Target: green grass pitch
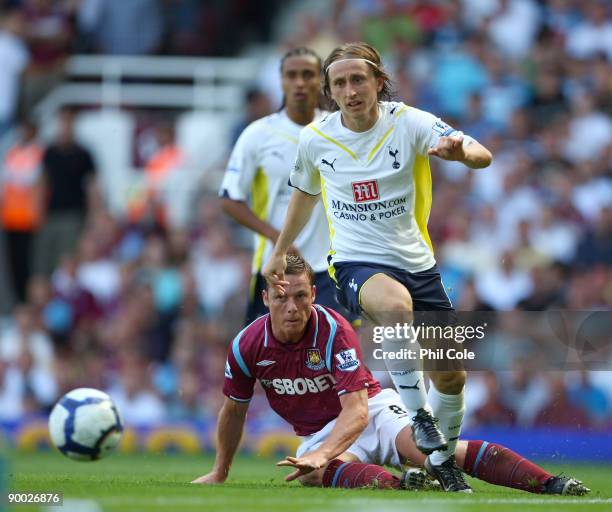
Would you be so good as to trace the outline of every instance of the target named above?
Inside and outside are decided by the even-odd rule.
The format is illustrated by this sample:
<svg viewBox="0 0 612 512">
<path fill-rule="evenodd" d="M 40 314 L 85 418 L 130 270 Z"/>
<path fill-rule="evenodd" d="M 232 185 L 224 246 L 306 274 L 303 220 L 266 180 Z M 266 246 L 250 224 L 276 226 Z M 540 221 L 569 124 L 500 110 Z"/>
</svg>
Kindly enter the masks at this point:
<svg viewBox="0 0 612 512">
<path fill-rule="evenodd" d="M 282 477 L 290 471 L 274 467 L 275 460 L 243 457 L 236 460 L 229 480 L 224 486 L 202 486 L 188 484 L 190 480 L 207 472 L 212 464 L 211 456 L 159 455 L 133 455 L 115 454 L 107 459 L 91 463 L 74 462 L 57 453 L 15 454 L 9 459 L 9 488 L 13 491 L 60 491 L 64 493 L 65 506 L 44 508 L 19 504 L 11 509 L 18 511 L 95 512 L 126 511 L 145 511 L 200 512 L 217 510 L 242 512 L 259 511 L 299 512 L 304 511 L 355 511 L 374 512 L 426 510 L 430 512 L 441 511 L 499 512 L 503 511 L 612 510 L 612 465 L 602 466 L 575 465 L 571 466 L 544 466 L 550 471 L 567 473 L 582 479 L 593 492 L 585 498 L 540 496 L 489 485 L 470 478 L 475 491 L 473 495 L 451 495 L 440 492 L 424 492 L 304 488 L 296 483 L 286 484 Z"/>
</svg>

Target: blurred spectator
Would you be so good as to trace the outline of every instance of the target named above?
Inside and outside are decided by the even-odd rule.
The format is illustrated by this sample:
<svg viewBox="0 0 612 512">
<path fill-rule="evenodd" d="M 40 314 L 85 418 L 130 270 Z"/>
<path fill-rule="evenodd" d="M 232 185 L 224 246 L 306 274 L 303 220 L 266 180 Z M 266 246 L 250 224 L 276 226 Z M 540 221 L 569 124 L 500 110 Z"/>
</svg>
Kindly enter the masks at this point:
<svg viewBox="0 0 612 512">
<path fill-rule="evenodd" d="M 562 75 L 555 69 L 549 68 L 535 69 L 535 78 L 532 85 L 533 89 L 531 99 L 528 104 L 530 120 L 535 127 L 543 128 L 558 116 L 567 112 L 567 105 L 562 88 Z"/>
<path fill-rule="evenodd" d="M 570 223 L 558 218 L 554 210 L 551 207 L 545 206 L 541 209 L 539 219 L 531 231 L 529 238 L 530 245 L 537 251 L 545 255 L 551 260 L 559 261 L 567 264 L 573 260 L 578 241 L 578 236 L 577 229 Z"/>
<path fill-rule="evenodd" d="M 245 96 L 246 102 L 245 114 L 244 117 L 233 129 L 231 137 L 231 144 L 234 145 L 239 136 L 248 125 L 254 121 L 268 115 L 272 112 L 270 101 L 266 93 L 257 88 L 252 87 L 248 90 Z"/>
<path fill-rule="evenodd" d="M 4 232 L 10 272 L 15 297 L 21 303 L 25 298 L 26 285 L 31 273 L 32 241 L 41 223 L 42 207 L 42 180 L 41 165 L 44 151 L 37 140 L 37 127 L 32 123 L 26 121 L 21 124 L 20 139 L 7 151 L 0 173 L 0 217 Z"/>
<path fill-rule="evenodd" d="M 531 270 L 531 279 L 533 283 L 531 294 L 527 297 L 519 302 L 517 307 L 528 311 L 534 311 L 545 310 L 554 307 L 560 308 L 564 301 L 564 290 L 566 282 L 566 277 L 567 269 L 561 264 L 557 263 L 552 265 L 535 267 Z"/>
<path fill-rule="evenodd" d="M 143 426 L 159 424 L 165 417 L 165 408 L 159 397 L 154 393 L 147 361 L 141 356 L 132 350 L 127 349 L 124 353 L 121 362 L 118 379 L 107 391 L 122 414 L 126 425 L 133 426 Z"/>
<path fill-rule="evenodd" d="M 516 239 L 514 242 L 514 258 L 517 268 L 523 271 L 529 272 L 536 267 L 544 266 L 550 262 L 551 258 L 539 247 L 533 244 L 533 230 L 532 223 L 526 220 L 520 220 L 516 228 L 517 234 Z"/>
<path fill-rule="evenodd" d="M 219 314 L 228 298 L 248 280 L 244 273 L 244 269 L 239 258 L 235 255 L 226 231 L 219 227 L 214 227 L 206 237 L 201 239 L 199 243 L 195 245 L 192 255 L 193 272 L 196 280 L 199 299 L 206 314 L 214 316 Z"/>
<path fill-rule="evenodd" d="M 25 28 L 23 16 L 18 10 L 11 10 L 4 13 L 0 12 L 0 64 L 0 92 L 0 136 L 0 140 L 11 126 L 15 115 L 20 89 L 20 82 L 22 75 L 29 63 L 29 53 L 23 40 Z"/>
<path fill-rule="evenodd" d="M 52 276 L 52 287 L 53 297 L 46 307 L 47 317 L 47 327 L 55 336 L 62 337 L 69 336 L 72 331 L 79 329 L 91 329 L 94 322 L 101 317 L 102 309 L 91 292 L 85 287 L 83 281 L 87 284 L 87 279 L 81 279 L 78 257 L 71 255 L 64 255 L 59 266 Z"/>
<path fill-rule="evenodd" d="M 27 28 L 25 33 L 26 39 L 31 55 L 31 61 L 26 76 L 23 92 L 23 104 L 26 112 L 50 90 L 61 81 L 63 73 L 63 65 L 71 46 L 72 34 L 72 25 L 70 21 L 70 13 L 65 2 L 59 2 L 51 0 L 24 0 L 22 10 Z"/>
<path fill-rule="evenodd" d="M 606 207 L 601 210 L 600 216 L 594 228 L 584 233 L 583 237 L 578 246 L 576 257 L 576 263 L 582 267 L 590 268 L 596 264 L 610 265 L 612 261 L 612 207 Z"/>
<path fill-rule="evenodd" d="M 161 186 L 170 173 L 176 171 L 184 162 L 185 158 L 181 150 L 176 142 L 176 136 L 173 124 L 163 124 L 158 127 L 156 137 L 157 149 L 145 165 L 145 171 L 148 185 L 151 189 Z"/>
<path fill-rule="evenodd" d="M 579 11 L 573 3 L 566 0 L 546 0 L 544 7 L 544 11 L 543 24 L 555 33 L 565 35 L 580 22 L 580 15 Z"/>
<path fill-rule="evenodd" d="M 573 104 L 573 116 L 569 123 L 569 131 L 567 140 L 565 154 L 571 162 L 581 162 L 585 160 L 596 160 L 602 156 L 607 146 L 612 143 L 612 121 L 609 116 L 597 110 L 593 97 L 586 95 L 576 97 Z"/>
<path fill-rule="evenodd" d="M 482 142 L 498 129 L 498 126 L 488 117 L 484 115 L 483 108 L 483 98 L 481 92 L 474 92 L 469 97 L 465 115 L 462 122 L 462 131 Z"/>
<path fill-rule="evenodd" d="M 186 421 L 195 418 L 203 418 L 209 416 L 213 414 L 208 414 L 204 403 L 206 394 L 202 393 L 199 384 L 200 380 L 198 372 L 187 369 L 181 373 L 176 394 L 169 403 L 168 412 L 168 419 L 176 421 Z"/>
<path fill-rule="evenodd" d="M 585 413 L 582 408 L 578 407 L 571 402 L 562 376 L 551 374 L 548 376 L 549 388 L 547 404 L 539 411 L 535 419 L 535 425 L 549 427 L 553 426 L 577 429 L 586 429 L 590 424 L 588 417 Z"/>
<path fill-rule="evenodd" d="M 484 270 L 491 268 L 495 266 L 504 247 L 506 245 L 498 225 L 498 211 L 491 205 L 488 204 L 481 207 L 476 214 L 471 220 L 470 227 L 470 239 L 473 245 L 479 248 L 478 254 L 476 258 L 481 265 L 473 267 L 473 271 Z"/>
<path fill-rule="evenodd" d="M 0 421 L 7 422 L 18 421 L 25 416 L 24 403 L 25 388 L 24 377 L 22 373 L 19 369 L 0 360 Z"/>
<path fill-rule="evenodd" d="M 612 21 L 609 16 L 610 8 L 609 3 L 604 0 L 593 0 L 587 3 L 582 8 L 585 17 L 579 25 L 569 31 L 566 46 L 567 52 L 573 57 L 580 59 L 589 58 L 600 52 L 606 54 L 609 61 L 612 61 Z"/>
<path fill-rule="evenodd" d="M 512 252 L 507 251 L 501 255 L 501 263 L 497 268 L 487 271 L 481 272 L 476 275 L 476 288 L 480 300 L 498 310 L 508 310 L 514 308 L 519 301 L 527 297 L 532 289 L 532 284 L 527 273 L 516 268 L 514 261 L 514 256 Z"/>
<path fill-rule="evenodd" d="M 479 426 L 496 425 L 512 426 L 515 422 L 514 414 L 512 410 L 504 404 L 500 391 L 500 384 L 495 373 L 490 371 L 485 373 L 484 377 L 484 381 L 487 393 L 483 403 L 474 412 L 470 414 L 471 421 Z"/>
<path fill-rule="evenodd" d="M 24 384 L 29 391 L 37 407 L 49 407 L 57 397 L 57 387 L 53 372 L 54 352 L 50 338 L 36 326 L 33 311 L 30 307 L 22 305 L 16 308 L 14 314 L 14 323 L 6 330 L 2 334 L 0 338 L 0 357 L 5 364 L 19 369 L 24 380 Z"/>
<path fill-rule="evenodd" d="M 499 199 L 496 206 L 498 213 L 498 236 L 503 238 L 507 248 L 515 245 L 518 240 L 518 226 L 521 220 L 529 221 L 539 216 L 541 201 L 537 189 L 530 184 L 530 169 L 533 164 L 532 160 L 526 153 L 516 151 L 512 168 L 502 177 L 503 183 L 503 195 Z"/>
<path fill-rule="evenodd" d="M 612 410 L 604 389 L 597 387 L 592 381 L 588 372 L 583 370 L 577 380 L 569 385 L 568 390 L 569 397 L 572 404 L 581 408 L 586 412 L 592 424 L 599 427 L 605 427 L 609 419 L 609 415 Z"/>
<path fill-rule="evenodd" d="M 177 174 L 183 170 L 186 160 L 186 156 L 177 143 L 174 125 L 167 123 L 163 123 L 157 127 L 155 135 L 156 148 L 145 165 L 145 186 L 130 200 L 129 209 L 129 219 L 132 224 L 153 223 L 164 228 L 168 226 L 168 206 L 165 202 L 164 191 L 170 180 L 177 178 Z"/>
<path fill-rule="evenodd" d="M 487 85 L 479 92 L 482 96 L 482 108 L 485 118 L 500 129 L 504 129 L 508 126 L 513 113 L 523 106 L 527 99 L 527 88 L 522 79 L 517 76 L 512 68 L 507 65 L 500 54 L 491 52 L 486 55 L 485 61 L 488 77 Z"/>
<path fill-rule="evenodd" d="M 438 103 L 437 112 L 441 115 L 457 117 L 466 114 L 469 97 L 474 93 L 482 90 L 488 82 L 488 74 L 481 58 L 485 49 L 485 42 L 480 36 L 471 36 L 463 45 L 451 51 L 438 55 L 430 85 L 433 89 Z"/>
<path fill-rule="evenodd" d="M 498 11 L 492 12 L 487 25 L 488 37 L 501 51 L 506 57 L 517 58 L 525 57 L 532 45 L 540 24 L 540 13 L 538 3 L 533 0 L 498 0 Z"/>
<path fill-rule="evenodd" d="M 208 10 L 197 0 L 166 0 L 163 2 L 164 16 L 166 27 L 167 40 L 165 49 L 169 54 L 184 55 L 200 55 L 204 53 L 206 49 L 205 40 L 207 35 L 202 30 L 204 11 Z"/>
<path fill-rule="evenodd" d="M 14 323 L 6 330 L 2 334 L 0 338 L 0 356 L 2 360 L 8 363 L 16 363 L 23 352 L 28 352 L 32 357 L 32 365 L 35 370 L 44 373 L 49 373 L 52 371 L 54 352 L 51 341 L 47 335 L 36 326 L 32 308 L 24 305 L 16 306 L 14 313 Z"/>
<path fill-rule="evenodd" d="M 405 8 L 401 3 L 390 0 L 391 1 L 377 2 L 380 10 L 373 16 L 367 16 L 362 22 L 361 30 L 363 38 L 378 49 L 383 56 L 390 52 L 394 39 L 405 39 L 415 43 L 420 41 L 423 36 L 421 28 L 414 18 L 406 15 Z"/>
<path fill-rule="evenodd" d="M 537 361 L 530 361 L 519 359 L 515 359 L 512 363 L 512 373 L 505 372 L 501 374 L 502 382 L 501 392 L 504 402 L 516 413 L 516 421 L 518 425 L 525 427 L 532 425 L 538 413 L 544 406 L 549 398 L 550 392 L 548 383 L 542 374 L 536 370 L 537 366 Z"/>
<path fill-rule="evenodd" d="M 571 195 L 572 206 L 576 208 L 585 220 L 591 224 L 595 224 L 601 216 L 602 209 L 608 207 L 612 207 L 612 179 L 604 174 L 607 172 L 607 161 L 600 161 L 590 160 L 581 163 L 576 169 L 576 174 L 574 186 Z"/>
<path fill-rule="evenodd" d="M 48 275 L 54 270 L 62 255 L 74 249 L 86 215 L 88 187 L 92 185 L 95 175 L 95 166 L 89 151 L 76 142 L 74 131 L 74 112 L 63 109 L 58 118 L 59 129 L 55 142 L 46 149 L 43 159 L 43 172 L 47 204 L 47 211 L 45 220 L 36 242 L 36 249 L 35 270 Z"/>
<path fill-rule="evenodd" d="M 77 15 L 80 29 L 95 51 L 110 55 L 145 55 L 157 53 L 161 48 L 164 28 L 162 14 L 162 0 L 137 0 L 123 1 L 83 0 L 80 4 Z"/>
<path fill-rule="evenodd" d="M 167 246 L 162 238 L 158 236 L 150 236 L 146 242 L 143 253 L 142 260 L 142 266 L 136 277 L 139 281 L 147 283 L 151 285 L 154 295 L 156 308 L 160 313 L 169 314 L 174 313 L 179 306 L 182 296 L 182 287 L 179 270 L 172 267 L 168 262 Z"/>
<path fill-rule="evenodd" d="M 120 272 L 118 262 L 100 250 L 99 241 L 92 230 L 86 230 L 83 234 L 78 245 L 77 259 L 78 263 L 77 276 L 78 282 L 80 286 L 94 297 L 97 303 L 104 307 L 118 295 L 120 286 Z"/>
</svg>

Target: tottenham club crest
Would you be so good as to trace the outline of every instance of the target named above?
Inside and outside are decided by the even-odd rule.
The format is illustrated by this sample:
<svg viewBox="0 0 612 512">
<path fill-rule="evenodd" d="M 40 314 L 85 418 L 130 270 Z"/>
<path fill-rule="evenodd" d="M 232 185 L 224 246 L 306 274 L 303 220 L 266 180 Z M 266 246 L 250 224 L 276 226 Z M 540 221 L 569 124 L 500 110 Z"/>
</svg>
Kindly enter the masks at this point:
<svg viewBox="0 0 612 512">
<path fill-rule="evenodd" d="M 399 150 L 397 149 L 393 150 L 389 144 L 388 148 L 389 154 L 392 158 L 393 156 L 394 161 L 392 165 L 393 169 L 398 169 L 400 168 L 400 164 L 397 159 L 397 157 Z"/>
<path fill-rule="evenodd" d="M 321 356 L 320 350 L 317 348 L 310 348 L 312 349 L 307 349 L 306 354 L 306 367 L 314 371 L 323 369 L 324 365 L 324 362 Z"/>
</svg>

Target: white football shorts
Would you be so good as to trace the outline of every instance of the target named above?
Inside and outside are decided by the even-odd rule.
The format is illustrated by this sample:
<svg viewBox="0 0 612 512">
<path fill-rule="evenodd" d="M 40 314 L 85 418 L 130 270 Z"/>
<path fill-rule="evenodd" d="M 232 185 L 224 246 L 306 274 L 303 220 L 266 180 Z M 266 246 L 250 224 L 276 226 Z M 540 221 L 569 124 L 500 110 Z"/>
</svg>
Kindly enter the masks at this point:
<svg viewBox="0 0 612 512">
<path fill-rule="evenodd" d="M 411 423 L 409 416 L 397 392 L 393 389 L 387 388 L 368 400 L 368 407 L 369 421 L 367 426 L 360 436 L 347 450 L 362 462 L 380 465 L 388 465 L 401 470 L 402 467 L 395 443 L 397 435 L 406 427 L 410 427 Z M 336 420 L 332 420 L 319 431 L 311 435 L 302 437 L 302 442 L 296 451 L 296 457 L 300 457 L 307 452 L 315 450 L 323 443 L 335 425 Z"/>
</svg>

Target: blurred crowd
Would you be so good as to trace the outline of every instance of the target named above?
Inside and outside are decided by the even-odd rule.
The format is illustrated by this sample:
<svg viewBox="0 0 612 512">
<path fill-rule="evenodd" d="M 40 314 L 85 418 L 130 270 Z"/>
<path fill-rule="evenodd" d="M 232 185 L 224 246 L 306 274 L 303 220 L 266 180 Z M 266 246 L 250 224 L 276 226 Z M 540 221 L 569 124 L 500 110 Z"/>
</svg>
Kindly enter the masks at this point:
<svg viewBox="0 0 612 512">
<path fill-rule="evenodd" d="M 308 3 L 310 10 L 289 20 L 281 42 L 249 92 L 244 121 L 236 129 L 280 106 L 278 60 L 288 47 L 306 44 L 324 56 L 343 41 L 364 39 L 378 47 L 393 76 L 397 96 L 406 103 L 434 113 L 492 149 L 494 160 L 489 169 L 473 172 L 451 162 L 432 160 L 434 197 L 429 228 L 443 278 L 455 306 L 461 310 L 610 310 L 612 301 L 612 5 L 606 1 L 551 0 L 339 0 Z M 221 398 L 220 388 L 227 344 L 243 324 L 250 274 L 248 236 L 222 215 L 215 197 L 202 196 L 188 229 L 171 229 L 152 211 L 128 218 L 115 218 L 108 212 L 96 182 L 96 161 L 73 138 L 72 113 L 62 112 L 58 138 L 49 145 L 41 144 L 31 123 L 23 123 L 21 139 L 2 161 L 4 247 L 16 304 L 0 335 L 0 420 L 11 420 L 48 408 L 61 393 L 81 385 L 109 390 L 130 423 L 215 417 Z M 609 372 L 546 373 L 518 359 L 508 372 L 471 374 L 467 387 L 467 425 L 557 425 L 575 428 L 612 428 L 612 379 Z M 56 44 L 39 46 L 60 59 L 76 47 L 116 54 L 135 44 L 127 53 L 222 54 L 205 46 L 182 47 L 189 38 L 145 40 L 147 29 L 123 44 L 119 35 L 93 29 L 101 24 L 103 5 L 154 12 L 152 4 L 172 10 L 172 16 L 162 16 L 164 24 L 193 22 L 200 18 L 184 14 L 191 8 L 207 17 L 209 4 L 226 14 L 226 4 L 244 7 L 252 2 L 209 2 L 134 0 L 127 2 L 14 0 L 0 32 L 0 57 L 13 48 L 13 65 L 0 68 L 0 90 L 8 72 L 21 73 L 37 58 L 34 20 L 24 23 L 30 13 L 65 11 L 65 18 L 39 26 L 40 36 L 56 33 Z M 10 194 L 30 210 L 8 212 Z M 14 121 L 0 103 L 0 125 Z M 231 27 L 233 22 L 221 17 L 215 26 Z M 16 112 L 15 100 L 0 96 Z M 27 201 L 16 194 L 27 188 Z M 212 37 L 196 29 L 198 37 Z M 218 38 L 231 36 L 229 28 Z M 154 171 L 153 155 L 147 165 Z"/>
<path fill-rule="evenodd" d="M 278 0 L 259 0 L 255 2 L 236 0 L 209 1 L 191 0 L 141 0 L 119 1 L 93 0 L 0 0 L 0 83 L 0 138 L 13 122 L 18 113 L 27 114 L 33 105 L 62 80 L 65 60 L 70 54 L 90 54 L 143 56 L 147 55 L 220 56 L 233 56 L 247 43 L 270 41 L 272 13 L 282 3 Z"/>
</svg>

